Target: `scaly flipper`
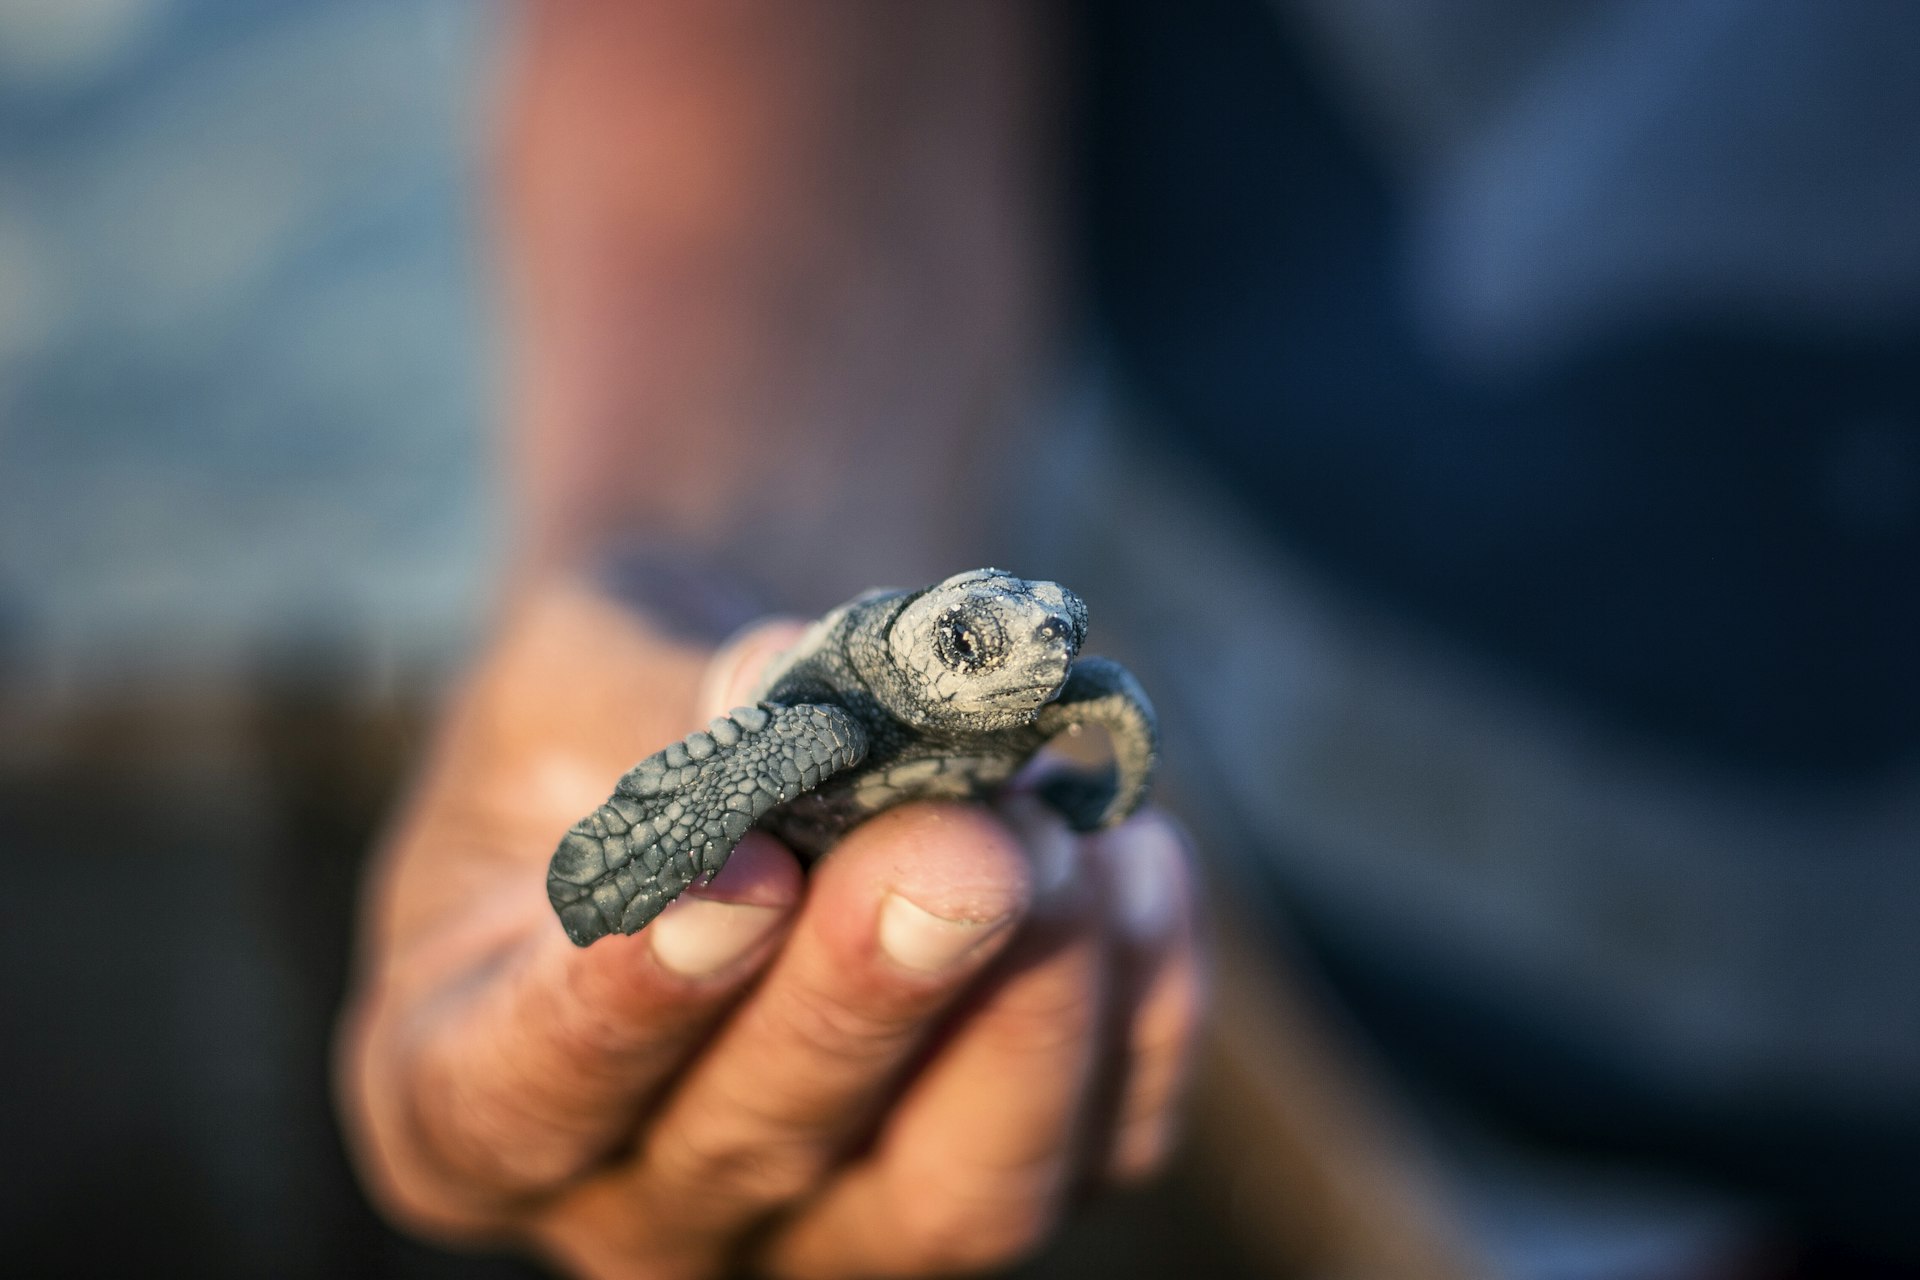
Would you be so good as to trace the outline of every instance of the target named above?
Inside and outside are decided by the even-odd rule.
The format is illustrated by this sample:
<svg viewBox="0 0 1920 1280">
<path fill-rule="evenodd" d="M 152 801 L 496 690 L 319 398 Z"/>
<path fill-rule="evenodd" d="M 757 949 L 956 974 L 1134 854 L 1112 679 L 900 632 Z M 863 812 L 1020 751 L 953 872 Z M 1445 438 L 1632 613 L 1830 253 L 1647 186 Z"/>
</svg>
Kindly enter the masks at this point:
<svg viewBox="0 0 1920 1280">
<path fill-rule="evenodd" d="M 1059 696 L 1041 709 L 1034 726 L 1049 739 L 1090 724 L 1104 727 L 1112 741 L 1113 763 L 1103 774 L 1067 773 L 1049 780 L 1041 787 L 1041 795 L 1076 830 L 1086 832 L 1114 825 L 1131 815 L 1145 799 L 1157 760 L 1157 721 L 1150 702 L 1130 672 L 1112 660 L 1090 656 L 1076 662 Z"/>
<path fill-rule="evenodd" d="M 646 759 L 621 778 L 609 800 L 573 827 L 560 843 L 550 863 L 547 893 L 571 941 L 582 947 L 609 932 L 638 932 L 687 887 L 718 872 L 747 830 L 774 806 L 789 801 L 865 757 L 868 745 L 865 729 L 839 705 L 811 704 L 741 708 Z"/>
</svg>

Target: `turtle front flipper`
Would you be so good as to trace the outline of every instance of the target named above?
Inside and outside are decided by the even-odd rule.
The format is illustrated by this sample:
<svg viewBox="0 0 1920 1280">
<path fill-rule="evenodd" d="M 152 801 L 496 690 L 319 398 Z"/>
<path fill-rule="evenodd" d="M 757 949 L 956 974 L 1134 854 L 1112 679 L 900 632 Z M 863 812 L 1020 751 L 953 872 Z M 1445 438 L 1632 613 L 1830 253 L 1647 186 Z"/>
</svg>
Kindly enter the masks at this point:
<svg viewBox="0 0 1920 1280">
<path fill-rule="evenodd" d="M 1114 825 L 1131 815 L 1145 800 L 1157 761 L 1157 720 L 1150 702 L 1134 677 L 1120 663 L 1092 656 L 1076 662 L 1059 696 L 1041 709 L 1034 726 L 1048 739 L 1094 724 L 1105 729 L 1111 740 L 1114 760 L 1103 773 L 1070 772 L 1055 776 L 1041 786 L 1041 797 L 1076 830 L 1086 832 Z"/>
<path fill-rule="evenodd" d="M 582 947 L 611 932 L 636 933 L 688 887 L 717 873 L 747 830 L 766 813 L 865 758 L 868 737 L 859 722 L 838 705 L 812 703 L 787 706 L 764 704 L 734 711 L 641 762 L 620 779 L 608 801 L 569 830 L 553 854 L 548 873 L 548 896 L 570 939 Z"/>
</svg>

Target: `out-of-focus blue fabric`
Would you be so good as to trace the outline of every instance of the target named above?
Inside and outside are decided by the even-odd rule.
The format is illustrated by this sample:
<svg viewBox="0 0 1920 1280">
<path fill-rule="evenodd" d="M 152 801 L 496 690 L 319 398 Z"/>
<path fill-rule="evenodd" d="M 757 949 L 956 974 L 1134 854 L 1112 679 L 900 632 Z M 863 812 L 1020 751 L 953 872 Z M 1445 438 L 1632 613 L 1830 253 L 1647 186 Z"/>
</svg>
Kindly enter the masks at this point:
<svg viewBox="0 0 1920 1280">
<path fill-rule="evenodd" d="M 1191 674 L 1215 774 L 1238 774 L 1239 842 L 1357 1013 L 1410 1079 L 1512 1133 L 1742 1188 L 1763 1211 L 1920 1257 L 1911 1208 L 1920 1192 L 1920 952 L 1913 947 L 1915 782 L 1920 776 L 1920 161 L 1920 7 L 1762 0 L 1117 0 L 1083 6 L 1092 35 L 1085 265 L 1115 361 L 1166 448 L 1204 465 L 1270 552 L 1298 577 L 1252 569 L 1226 551 L 1181 566 L 1182 591 L 1228 602 L 1181 614 L 1185 631 L 1249 627 Z M 1490 1176 L 1511 1208 L 1499 1232 L 1565 1237 L 1571 1276 L 1586 1245 L 1633 1237 L 1632 1227 L 1526 1202 L 1533 1176 Z M 1170 547 L 1208 517 L 1197 501 L 1159 530 Z M 1686 1218 L 1694 1193 L 1677 1187 L 1647 1203 Z M 1177 628 L 1165 645 L 1176 669 L 1195 643 Z"/>
<path fill-rule="evenodd" d="M 1189 6 L 1098 5 L 1089 243 L 1110 336 L 1135 386 L 1284 538 L 1396 608 L 1419 614 L 1608 722 L 1652 730 L 1712 758 L 1807 778 L 1880 771 L 1920 750 L 1920 593 L 1910 588 L 1920 556 L 1920 135 L 1920 85 L 1907 56 L 1920 40 L 1920 9 L 1892 3 L 1814 6 L 1779 0 L 1586 0 L 1582 3 L 1202 0 Z"/>
<path fill-rule="evenodd" d="M 486 87 L 489 6 L 461 0 L 90 0 L 0 5 L 0 657 L 23 679 L 89 680 L 109 671 L 222 675 L 276 647 L 352 646 L 414 661 L 434 658 L 474 615 L 495 538 L 489 493 L 483 339 L 471 238 L 474 97 Z"/>
</svg>

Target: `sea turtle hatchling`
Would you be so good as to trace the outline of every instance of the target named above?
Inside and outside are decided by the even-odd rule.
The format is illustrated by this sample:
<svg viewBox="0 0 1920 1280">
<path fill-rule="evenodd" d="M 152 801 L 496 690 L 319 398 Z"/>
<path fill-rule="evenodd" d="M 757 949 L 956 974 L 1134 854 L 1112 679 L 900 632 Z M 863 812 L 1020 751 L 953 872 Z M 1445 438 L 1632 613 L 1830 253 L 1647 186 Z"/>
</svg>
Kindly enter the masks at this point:
<svg viewBox="0 0 1920 1280">
<path fill-rule="evenodd" d="M 1097 657 L 1077 660 L 1086 629 L 1085 605 L 1060 585 L 983 569 L 959 574 L 923 591 L 870 591 L 815 622 L 763 678 L 756 705 L 737 709 L 642 761 L 618 781 L 610 799 L 568 831 L 550 861 L 548 895 L 571 941 L 584 946 L 611 932 L 636 933 L 686 888 L 717 873 L 750 826 L 769 830 L 810 861 L 861 819 L 908 800 L 978 798 L 999 788 L 1048 740 L 1090 724 L 1105 727 L 1114 758 L 1103 775 L 1065 774 L 1042 789 L 1042 795 L 1077 830 L 1090 831 L 1122 821 L 1144 800 L 1156 759 L 1156 722 L 1151 706 L 1133 677 L 1119 664 Z"/>
</svg>

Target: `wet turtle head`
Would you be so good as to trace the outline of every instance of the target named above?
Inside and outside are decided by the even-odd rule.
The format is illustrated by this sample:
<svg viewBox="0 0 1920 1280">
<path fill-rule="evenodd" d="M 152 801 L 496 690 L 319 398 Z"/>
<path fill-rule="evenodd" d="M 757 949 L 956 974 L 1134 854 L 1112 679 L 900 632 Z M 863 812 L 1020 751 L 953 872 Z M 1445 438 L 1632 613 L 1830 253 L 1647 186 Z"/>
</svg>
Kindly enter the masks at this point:
<svg viewBox="0 0 1920 1280">
<path fill-rule="evenodd" d="M 907 723 L 930 728 L 992 730 L 1030 722 L 1042 706 L 1058 695 L 1085 637 L 1086 609 L 1078 597 L 1053 582 L 1025 580 L 997 570 L 982 569 L 956 575 L 920 594 L 897 615 L 887 635 L 888 657 L 901 679 L 887 709 Z"/>
</svg>

